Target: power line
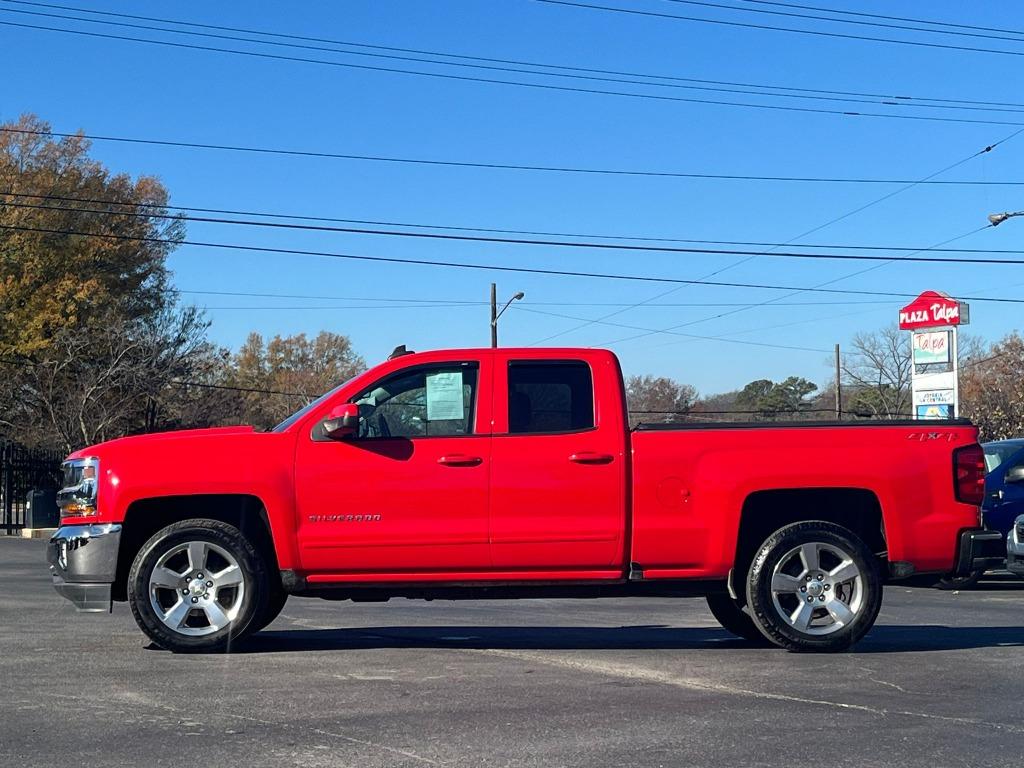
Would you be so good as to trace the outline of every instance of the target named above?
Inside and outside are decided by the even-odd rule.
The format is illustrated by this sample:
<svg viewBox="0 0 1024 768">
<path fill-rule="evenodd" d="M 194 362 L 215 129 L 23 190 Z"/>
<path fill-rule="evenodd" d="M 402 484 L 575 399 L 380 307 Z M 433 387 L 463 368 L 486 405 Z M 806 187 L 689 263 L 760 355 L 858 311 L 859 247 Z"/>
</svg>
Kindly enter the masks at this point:
<svg viewBox="0 0 1024 768">
<path fill-rule="evenodd" d="M 1015 103 L 925 97 L 915 97 L 897 94 L 808 88 L 782 85 L 691 78 L 672 75 L 594 68 L 489 57 L 362 43 L 353 41 L 289 34 L 274 31 L 243 28 L 96 10 L 57 4 L 37 2 L 26 0 L 2 0 L 8 4 L 13 4 L 57 9 L 117 18 L 124 18 L 205 29 L 232 32 L 308 42 L 327 43 L 332 45 L 382 50 L 476 61 L 482 61 L 561 70 L 725 86 L 792 91 L 830 95 L 921 101 L 944 102 L 962 104 L 1013 107 L 1024 107 L 1024 104 Z M 1001 31 L 982 28 L 974 28 L 986 31 Z M 944 25 L 969 28 L 964 25 Z M 850 14 L 868 16 L 874 14 Z M 779 3 L 770 3 L 774 5 L 788 5 Z M 898 19 L 906 22 L 916 20 Z M 852 12 L 832 11 L 847 14 Z M 920 22 L 937 24 L 939 22 Z"/>
<path fill-rule="evenodd" d="M 743 0 L 744 2 L 765 5 L 826 12 L 835 14 L 909 22 L 972 30 L 999 32 L 1009 34 L 1024 35 L 1024 31 L 1014 30 L 932 20 L 928 20 L 862 12 L 857 12 L 848 10 L 817 7 L 785 2 L 778 2 L 766 0 Z"/>
<path fill-rule="evenodd" d="M 67 138 L 83 138 L 88 140 L 206 150 L 359 161 L 481 169 L 641 177 L 809 183 L 890 184 L 917 184 L 987 186 L 1024 186 L 1024 181 L 976 181 L 964 180 L 942 181 L 919 181 L 903 179 L 843 178 L 710 174 L 658 171 L 480 162 L 336 153 L 323 151 L 303 150 L 152 139 L 132 137 L 36 130 L 0 125 L 0 132 Z"/>
<path fill-rule="evenodd" d="M 822 282 L 806 288 L 798 288 L 777 298 L 788 298 L 809 291 L 820 290 L 828 286 L 857 275 L 879 268 L 895 261 L 915 261 L 917 257 L 909 256 L 895 259 L 882 258 L 879 263 L 871 268 L 848 274 Z M 748 306 L 693 320 L 672 326 L 664 330 L 675 330 L 734 315 L 752 309 L 773 303 L 775 299 L 768 299 Z M 641 333 L 607 342 L 603 347 L 647 337 L 660 331 Z M 955 241 L 977 233 L 993 226 L 989 224 L 941 242 L 939 245 Z M 798 324 L 809 322 L 815 322 L 828 318 L 812 318 L 791 323 Z M 724 335 L 715 338 L 725 339 Z M 748 331 L 739 331 L 743 333 Z"/>
<path fill-rule="evenodd" d="M 907 40 L 815 30 L 803 29 L 763 24 L 688 16 L 636 9 L 630 9 L 565 0 L 535 0 L 538 2 L 571 7 L 676 20 L 698 22 L 733 27 L 784 32 L 832 38 L 906 45 L 925 48 L 1019 56 L 1024 55 L 1024 51 L 1014 51 L 913 40 Z"/>
<path fill-rule="evenodd" d="M 804 259 L 809 260 L 840 260 L 892 262 L 893 258 L 889 256 L 863 254 L 807 253 L 770 250 L 764 251 L 720 249 L 628 244 L 586 241 L 542 240 L 502 237 L 436 233 L 295 224 L 202 217 L 182 217 L 166 214 L 104 211 L 100 210 L 70 209 L 62 207 L 28 203 L 0 203 L 5 206 L 82 213 L 134 217 L 172 219 L 229 225 L 240 225 L 279 229 L 323 231 L 350 234 L 503 244 L 514 245 L 576 248 L 621 251 L 716 255 Z M 902 261 L 939 263 L 1022 265 L 1024 259 L 996 258 L 970 258 L 951 256 L 929 256 L 923 257 L 908 255 L 898 259 Z M 920 249 L 914 253 L 922 252 L 929 249 Z"/>
<path fill-rule="evenodd" d="M 289 396 L 313 399 L 322 396 L 304 393 L 261 388 L 246 387 L 176 379 L 165 382 L 172 386 L 205 388 L 209 389 L 235 391 L 245 393 L 252 393 Z M 33 360 L 10 360 L 0 359 L 0 364 L 16 367 L 32 368 L 44 366 L 45 362 Z"/>
<path fill-rule="evenodd" d="M 123 235 L 9 225 L 0 225 L 0 230 L 23 231 L 69 236 L 93 237 L 127 241 L 182 245 L 283 255 L 301 255 L 371 262 L 443 267 L 490 271 L 656 283 L 778 290 L 798 290 L 802 292 L 905 298 L 915 298 L 914 294 L 902 292 L 873 291 L 849 289 L 817 289 L 761 283 L 749 283 L 697 280 L 646 275 L 595 272 L 490 264 L 479 264 L 441 260 L 375 256 L 324 251 L 278 248 L 237 244 Z M 1024 304 L 1024 299 L 997 297 L 980 297 L 962 296 L 960 300 L 983 302 Z"/>
<path fill-rule="evenodd" d="M 643 73 L 624 72 L 473 56 L 455 56 L 442 52 L 387 48 L 437 57 L 458 58 L 462 61 L 427 59 L 404 55 L 332 48 L 239 37 L 235 36 L 78 17 L 52 13 L 5 8 L 3 12 L 168 33 L 309 50 L 324 51 L 343 55 L 371 57 L 437 65 L 542 76 L 646 86 L 796 99 L 907 106 L 924 108 L 975 111 L 1021 112 L 1024 105 L 949 99 L 938 99 L 843 92 L 808 88 L 793 89 L 781 86 L 734 83 Z M 213 27 L 185 21 L 154 19 L 160 23 L 203 28 Z M 367 47 L 360 44 L 331 41 L 332 45 Z M 266 32 L 248 31 L 245 33 L 267 36 Z M 124 14 L 102 14 L 111 16 L 137 18 Z M 565 71 L 537 71 L 538 67 Z M 48 7 L 62 6 L 28 3 Z M 467 60 L 490 63 L 466 63 Z M 521 69 L 524 65 L 536 69 Z M 9 4 L 13 0 L 0 0 Z M 779 93 L 783 90 L 795 92 Z"/>
<path fill-rule="evenodd" d="M 793 240 L 801 239 L 883 202 L 888 199 L 918 185 L 910 184 L 832 219 L 797 236 Z M 991 152 L 997 147 L 1024 133 L 1024 129 L 1019 129 L 1011 134 L 952 164 L 924 177 L 921 181 L 927 181 L 947 172 L 975 158 Z M 774 299 L 769 299 L 742 309 L 737 309 L 671 326 L 671 331 L 708 321 L 718 319 L 764 305 L 773 303 Z M 824 288 L 835 283 L 885 265 L 880 264 L 868 269 L 841 276 L 810 287 L 814 289 Z M 973 234 L 987 227 L 981 228 L 936 244 L 928 248 L 915 251 L 906 258 L 912 258 L 914 254 L 938 248 Z M 644 333 L 616 340 L 608 344 L 620 343 L 644 337 L 651 334 Z M 783 299 L 800 294 L 803 290 L 796 290 L 778 298 Z M 749 257 L 729 266 L 738 266 L 748 261 L 753 257 Z"/>
<path fill-rule="evenodd" d="M 887 29 L 893 29 L 963 37 L 999 40 L 1014 42 L 1022 42 L 1021 38 L 1003 34 L 986 34 L 979 32 L 960 31 L 949 29 L 931 29 L 924 27 L 916 27 L 903 24 L 893 24 L 876 21 L 867 21 L 856 19 L 845 19 L 790 11 L 772 10 L 765 8 L 751 8 L 701 0 L 667 0 L 675 3 L 694 6 L 737 11 L 745 13 L 755 13 L 795 18 L 807 19 Z M 813 9 L 829 13 L 836 13 L 827 9 Z M 776 5 L 773 3 L 765 3 L 765 5 Z M 932 22 L 914 22 L 927 24 Z"/>
<path fill-rule="evenodd" d="M 1020 129 L 1013 133 L 959 160 L 917 180 L 846 212 L 799 234 L 783 244 L 772 246 L 763 253 L 767 254 L 786 246 L 864 211 L 893 197 L 929 181 L 962 165 L 977 157 L 989 153 L 1002 144 L 1011 140 L 1024 131 Z M 546 337 L 535 343 L 543 343 L 566 334 L 580 330 L 587 327 L 597 320 L 605 320 L 676 292 L 682 288 L 672 288 L 635 304 L 633 306 L 603 315 L 599 318 L 585 322 Z M 701 276 L 701 279 L 713 277 L 725 271 L 743 265 L 756 257 L 751 255 L 740 259 L 717 270 Z M 618 343 L 649 335 L 644 333 L 609 342 Z M 695 324 L 711 318 L 705 318 L 669 328 L 675 330 L 689 324 Z M 732 313 L 722 313 L 722 316 Z"/>
<path fill-rule="evenodd" d="M 796 345 L 788 345 L 737 339 L 719 339 L 714 337 L 671 331 L 670 334 L 685 337 L 689 339 L 723 341 L 729 343 L 737 343 L 745 345 L 788 350 L 811 352 L 822 354 L 828 353 L 829 350 Z M 517 311 L 558 318 L 579 320 L 584 319 L 568 315 L 534 309 L 523 306 L 514 306 Z M 658 332 L 651 329 L 633 325 L 603 321 L 599 324 L 627 329 Z"/>
<path fill-rule="evenodd" d="M 498 85 L 504 85 L 552 91 L 612 96 L 668 102 L 677 102 L 773 110 L 777 111 L 912 120 L 920 120 L 949 123 L 998 125 L 1024 125 L 1018 122 L 983 119 L 870 112 L 755 103 L 608 90 L 542 83 L 504 80 L 474 76 L 414 70 L 268 53 L 176 42 L 7 21 L 0 21 L 0 25 L 106 39 L 121 40 L 184 49 L 233 54 L 242 56 L 322 65 L 396 74 L 404 74 L 458 81 Z M 541 2 L 562 2 L 562 0 L 537 0 Z M 545 73 L 531 73 L 538 76 Z"/>
<path fill-rule="evenodd" d="M 664 334 L 684 337 L 684 340 L 717 341 L 729 343 L 744 343 L 754 346 L 813 352 L 827 354 L 832 350 L 798 346 L 782 345 L 765 342 L 756 342 L 732 338 L 731 335 L 720 335 L 712 336 L 683 333 L 672 328 L 668 329 L 652 329 L 639 326 L 607 321 L 606 316 L 601 318 L 587 321 L 586 325 L 592 324 L 641 331 L 637 336 L 643 336 L 657 334 Z M 575 320 L 586 320 L 577 316 L 538 310 L 517 305 L 517 310 L 564 319 Z M 760 330 L 768 330 L 776 328 L 786 327 L 797 323 L 781 323 L 783 324 L 763 326 Z M 845 313 L 842 317 L 857 313 Z M 607 345 L 599 344 L 593 346 L 602 347 Z M 538 344 L 543 342 L 534 342 Z"/>
<path fill-rule="evenodd" d="M 167 383 L 185 388 L 194 387 L 218 390 L 224 390 L 248 393 L 279 395 L 306 398 L 312 400 L 322 396 L 305 393 L 247 387 L 243 387 L 231 385 L 218 384 L 181 380 L 174 380 Z"/>
<path fill-rule="evenodd" d="M 920 247 L 876 245 L 776 243 L 753 241 L 713 240 L 629 235 L 615 235 L 476 227 L 342 218 L 232 210 L 220 208 L 202 208 L 168 204 L 152 204 L 121 200 L 37 194 L 0 190 L 0 197 L 10 197 L 155 209 L 155 213 L 130 212 L 6 202 L 0 201 L 0 206 L 57 210 L 74 213 L 150 218 L 179 219 L 189 221 L 252 225 L 259 226 L 261 222 L 235 221 L 188 216 L 161 214 L 161 210 L 208 212 L 257 217 L 315 221 L 324 221 L 413 228 L 561 237 L 570 238 L 590 238 L 600 240 L 625 240 L 645 242 L 670 242 L 723 245 L 769 247 L 823 248 L 845 250 L 916 251 L 926 250 Z M 995 253 L 1016 254 L 1021 252 L 1016 249 L 963 249 L 928 248 L 929 251 L 957 253 Z M 291 225 L 280 225 L 289 229 L 321 231 L 352 232 L 346 228 Z"/>
<path fill-rule="evenodd" d="M 348 300 L 361 301 L 409 303 L 418 302 L 429 305 L 436 304 L 459 306 L 487 306 L 487 301 L 427 299 L 384 297 L 353 297 L 255 292 L 175 289 L 176 293 L 188 295 L 206 295 L 217 296 L 344 301 Z M 864 300 L 862 301 L 832 301 L 777 303 L 770 306 L 780 308 L 799 306 L 881 305 L 892 305 L 892 300 Z M 748 306 L 748 303 L 728 302 L 692 302 L 688 303 L 662 303 L 644 305 L 651 308 L 691 308 Z M 633 306 L 622 302 L 574 302 L 558 301 L 550 302 L 529 300 L 530 306 L 581 307 L 604 306 Z M 336 307 L 324 306 L 325 309 Z"/>
<path fill-rule="evenodd" d="M 386 310 L 401 309 L 473 308 L 486 304 L 486 302 L 475 302 L 471 303 L 457 303 L 433 304 L 429 303 L 407 304 L 379 305 L 302 305 L 293 306 L 273 305 L 238 306 L 233 305 L 219 306 L 204 306 L 203 309 L 212 311 L 235 310 L 255 311 L 278 310 L 296 311 L 301 310 Z"/>
<path fill-rule="evenodd" d="M 366 301 L 379 302 L 383 304 L 392 303 L 414 303 L 448 305 L 456 306 L 461 305 L 487 305 L 487 301 L 426 299 L 386 297 L 367 297 L 335 296 L 254 292 L 199 290 L 192 290 L 174 289 L 178 294 L 266 298 L 308 299 L 313 300 L 356 301 Z"/>
</svg>

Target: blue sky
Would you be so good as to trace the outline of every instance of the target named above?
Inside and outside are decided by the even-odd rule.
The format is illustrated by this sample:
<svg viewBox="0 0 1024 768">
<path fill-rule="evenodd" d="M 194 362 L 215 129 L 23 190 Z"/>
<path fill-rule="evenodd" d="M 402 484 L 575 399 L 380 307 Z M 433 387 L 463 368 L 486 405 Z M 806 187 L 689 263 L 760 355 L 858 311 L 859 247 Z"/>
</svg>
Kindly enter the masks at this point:
<svg viewBox="0 0 1024 768">
<path fill-rule="evenodd" d="M 795 113 L 521 88 L 184 50 L 0 26 L 0 120 L 33 111 L 62 131 L 435 159 L 731 174 L 921 178 L 1013 133 L 1013 127 Z M 781 243 L 879 197 L 895 187 L 594 176 L 276 157 L 96 142 L 93 154 L 116 171 L 159 176 L 179 205 L 465 226 Z M 817 37 L 594 11 L 520 0 L 167 4 L 103 1 L 90 8 L 381 45 L 685 77 L 960 99 L 1014 102 L 1024 58 Z M 616 308 L 576 304 L 646 301 L 672 286 L 266 255 L 183 247 L 169 260 L 178 289 L 485 302 L 493 278 L 502 298 L 522 289 L 527 299 L 501 318 L 502 344 L 528 344 L 580 323 L 527 310 L 594 319 Z M 488 339 L 486 306 L 367 309 L 373 302 L 184 295 L 209 310 L 214 341 L 236 348 L 252 329 L 267 335 L 329 330 L 349 335 L 369 362 L 380 360 L 399 342 L 415 349 L 485 345 Z M 376 255 L 697 278 L 737 260 L 729 256 L 596 251 L 195 225 L 188 227 L 191 239 Z M 1024 208 L 1024 190 L 1013 187 L 917 186 L 801 242 L 926 247 L 981 226 L 989 212 Z M 613 345 L 628 372 L 671 376 L 709 393 L 742 386 L 751 379 L 802 375 L 822 383 L 829 375 L 830 354 L 655 335 Z M 901 300 L 880 304 L 761 307 L 688 326 L 687 333 L 823 349 L 894 320 Z M 916 293 L 932 288 L 962 295 L 1024 296 L 1024 271 L 1018 266 L 892 264 L 832 287 Z M 757 258 L 719 274 L 717 280 L 811 286 L 871 265 L 860 263 Z M 911 4 L 856 2 L 841 7 L 997 27 L 1013 26 L 1016 4 Z M 889 36 L 882 30 L 755 16 L 655 0 L 609 0 L 608 5 L 697 16 Z M 940 178 L 983 180 L 1020 180 L 1024 134 Z M 643 306 L 608 321 L 656 329 L 721 314 L 730 308 Z M 772 290 L 687 286 L 658 301 L 676 303 L 756 303 L 775 296 Z M 1021 325 L 1017 306 L 975 303 L 971 331 L 993 339 Z M 1020 248 L 1024 240 L 1024 223 L 1012 222 L 958 241 L 960 247 Z M 594 346 L 635 334 L 627 329 L 593 324 L 557 339 L 559 344 Z M 0 1 L 0 20 L 130 33 L 9 13 L 16 6 Z M 1024 114 L 935 112 L 954 116 L 1024 122 Z M 934 36 L 938 42 L 1015 48 L 1013 43 Z M 786 301 L 864 301 L 867 297 L 806 294 Z M 281 50 L 286 54 L 367 63 L 364 57 Z M 648 87 L 645 92 L 711 98 L 722 96 Z M 603 89 L 615 84 L 560 81 Z M 427 65 L 435 72 L 477 73 Z M 143 37 L 185 38 L 135 31 Z"/>
</svg>

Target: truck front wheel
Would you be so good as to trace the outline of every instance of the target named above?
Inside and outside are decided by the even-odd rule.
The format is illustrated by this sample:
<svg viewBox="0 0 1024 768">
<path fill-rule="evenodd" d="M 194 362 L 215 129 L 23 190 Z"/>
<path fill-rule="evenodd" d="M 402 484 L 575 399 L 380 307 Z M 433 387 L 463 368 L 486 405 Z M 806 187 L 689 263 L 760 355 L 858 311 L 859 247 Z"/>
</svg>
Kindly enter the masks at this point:
<svg viewBox="0 0 1024 768">
<path fill-rule="evenodd" d="M 137 624 L 154 643 L 172 652 L 213 652 L 230 651 L 232 645 L 256 628 L 257 620 L 266 613 L 269 589 L 266 569 L 256 549 L 236 527 L 217 520 L 191 519 L 169 525 L 150 538 L 136 556 L 128 576 L 128 600 Z"/>
<path fill-rule="evenodd" d="M 758 550 L 749 571 L 746 587 L 747 603 L 753 619 L 762 633 L 775 644 L 792 651 L 838 651 L 847 649 L 860 640 L 872 627 L 881 605 L 882 584 L 877 561 L 866 545 L 850 530 L 826 521 L 808 521 L 789 525 L 773 533 Z"/>
</svg>

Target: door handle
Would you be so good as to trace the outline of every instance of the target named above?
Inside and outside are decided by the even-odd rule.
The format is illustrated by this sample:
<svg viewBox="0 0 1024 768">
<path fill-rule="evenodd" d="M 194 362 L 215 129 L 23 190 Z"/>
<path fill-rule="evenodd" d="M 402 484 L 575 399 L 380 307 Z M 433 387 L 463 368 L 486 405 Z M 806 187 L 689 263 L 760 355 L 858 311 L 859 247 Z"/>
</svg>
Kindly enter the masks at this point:
<svg viewBox="0 0 1024 768">
<path fill-rule="evenodd" d="M 440 456 L 437 462 L 441 465 L 459 467 L 476 466 L 484 462 L 481 457 L 458 454 Z"/>
<path fill-rule="evenodd" d="M 573 453 L 569 457 L 569 461 L 581 464 L 606 464 L 610 463 L 614 460 L 614 456 L 609 454 L 605 454 L 587 451 Z"/>
</svg>

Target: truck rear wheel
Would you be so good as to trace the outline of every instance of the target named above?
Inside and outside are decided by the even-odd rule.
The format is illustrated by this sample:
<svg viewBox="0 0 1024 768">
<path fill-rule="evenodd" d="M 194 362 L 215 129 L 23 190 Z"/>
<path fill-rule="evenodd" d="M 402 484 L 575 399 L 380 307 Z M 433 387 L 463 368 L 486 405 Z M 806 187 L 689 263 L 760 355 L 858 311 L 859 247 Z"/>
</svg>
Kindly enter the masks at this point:
<svg viewBox="0 0 1024 768">
<path fill-rule="evenodd" d="M 267 573 L 256 549 L 236 527 L 211 519 L 191 519 L 169 525 L 150 538 L 135 557 L 128 578 L 128 600 L 137 624 L 154 643 L 172 652 L 229 652 L 232 645 L 256 628 L 256 621 L 266 614 L 269 593 Z"/>
<path fill-rule="evenodd" d="M 775 644 L 792 651 L 838 651 L 847 649 L 860 640 L 872 627 L 881 605 L 882 585 L 878 564 L 872 552 L 854 533 L 843 527 L 824 521 L 808 521 L 789 525 L 773 533 L 757 551 L 749 571 L 746 587 L 747 602 L 754 621 L 762 633 Z"/>
<path fill-rule="evenodd" d="M 716 620 L 729 632 L 752 643 L 762 646 L 767 645 L 768 641 L 758 628 L 751 617 L 738 602 L 725 593 L 714 593 L 706 596 L 709 609 Z"/>
</svg>

